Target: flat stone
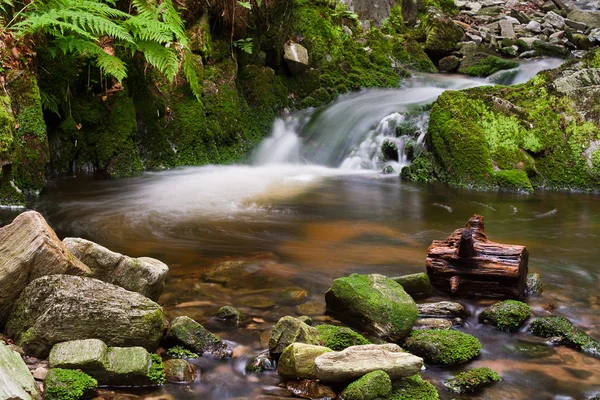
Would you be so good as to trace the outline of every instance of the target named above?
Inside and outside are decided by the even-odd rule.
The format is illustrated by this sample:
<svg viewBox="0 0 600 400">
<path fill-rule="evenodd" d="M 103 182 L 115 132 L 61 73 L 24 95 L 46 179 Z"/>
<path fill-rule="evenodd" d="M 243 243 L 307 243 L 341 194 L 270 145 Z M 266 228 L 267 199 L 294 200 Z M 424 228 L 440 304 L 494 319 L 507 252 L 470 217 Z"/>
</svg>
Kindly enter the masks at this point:
<svg viewBox="0 0 600 400">
<path fill-rule="evenodd" d="M 513 25 L 510 21 L 506 20 L 502 20 L 498 22 L 500 23 L 499 24 L 501 35 L 502 37 L 511 38 L 515 38 L 515 34 L 514 30 Z"/>
<path fill-rule="evenodd" d="M 96 339 L 88 339 L 84 340 L 78 340 L 59 343 L 53 346 L 49 356 L 49 364 L 51 368 L 80 369 L 83 371 L 103 371 L 107 356 L 108 348 L 103 341 Z"/>
<path fill-rule="evenodd" d="M 149 383 L 147 375 L 151 366 L 152 362 L 150 354 L 143 347 L 112 347 L 108 349 L 105 367 L 105 371 L 94 375 L 89 374 L 98 379 L 98 381 L 104 384 L 117 385 L 128 385 L 145 384 Z"/>
<path fill-rule="evenodd" d="M 587 24 L 569 19 L 568 18 L 564 20 L 566 25 L 571 28 L 577 30 L 584 32 L 587 28 Z"/>
<path fill-rule="evenodd" d="M 453 324 L 451 320 L 447 319 L 435 318 L 419 318 L 415 323 L 413 329 L 421 330 L 426 329 L 441 329 L 446 330 L 451 328 Z"/>
<path fill-rule="evenodd" d="M 0 342 L 0 399 L 5 400 L 29 400 L 33 399 L 37 400 L 41 399 L 34 380 L 27 366 L 19 354 L 10 349 L 4 342 Z"/>
<path fill-rule="evenodd" d="M 309 58 L 307 49 L 301 45 L 297 43 L 286 43 L 284 47 L 284 58 L 290 70 L 293 75 L 297 75 L 305 72 L 308 67 L 309 62 Z"/>
<path fill-rule="evenodd" d="M 41 214 L 34 211 L 28 211 L 17 216 L 11 224 L 0 228 L 0 327 L 2 327 L 8 318 L 12 306 L 26 286 L 32 281 L 42 276 L 58 274 L 85 275 L 91 274 L 89 268 L 73 256 L 58 238 Z"/>
<path fill-rule="evenodd" d="M 461 304 L 457 302 L 445 301 L 440 302 L 432 303 L 423 303 L 417 305 L 419 312 L 419 317 L 441 317 L 445 318 L 464 317 L 469 315 L 468 310 Z"/>
<path fill-rule="evenodd" d="M 392 344 L 352 346 L 340 352 L 326 353 L 315 358 L 315 365 L 318 379 L 324 382 L 342 382 L 354 380 L 370 372 L 381 370 L 387 373 L 392 380 L 413 375 L 419 372 L 423 365 L 423 359 L 403 351 L 398 345 Z"/>
<path fill-rule="evenodd" d="M 320 356 L 326 353 L 332 352 L 332 350 L 326 347 L 300 343 L 293 343 L 285 349 L 280 358 L 278 364 L 278 373 L 283 380 L 300 379 L 317 379 L 317 373 L 315 365 L 315 359 Z"/>
<path fill-rule="evenodd" d="M 561 16 L 552 11 L 550 11 L 544 16 L 543 20 L 547 23 L 551 25 L 553 27 L 557 29 L 563 29 L 565 25 L 564 18 Z"/>
<path fill-rule="evenodd" d="M 122 287 L 127 290 L 139 293 L 153 300 L 157 300 L 163 290 L 165 281 L 169 268 L 160 261 L 149 257 L 133 258 L 114 252 L 96 243 L 80 238 L 64 238 L 63 243 L 71 252 L 76 257 L 89 267 L 92 272 L 91 277 Z"/>
</svg>

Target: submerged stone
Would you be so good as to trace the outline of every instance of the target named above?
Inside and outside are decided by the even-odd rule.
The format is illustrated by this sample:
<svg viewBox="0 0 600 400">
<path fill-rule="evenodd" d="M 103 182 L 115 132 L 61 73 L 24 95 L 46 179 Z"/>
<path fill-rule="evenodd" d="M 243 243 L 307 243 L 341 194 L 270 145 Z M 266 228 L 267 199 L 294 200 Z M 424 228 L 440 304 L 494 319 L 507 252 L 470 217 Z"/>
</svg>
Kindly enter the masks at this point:
<svg viewBox="0 0 600 400">
<path fill-rule="evenodd" d="M 482 312 L 479 318 L 484 324 L 490 324 L 495 326 L 501 330 L 510 332 L 518 330 L 530 316 L 531 308 L 526 304 L 522 302 L 514 300 L 507 300 L 498 302 L 487 308 Z"/>
<path fill-rule="evenodd" d="M 454 330 L 423 330 L 419 331 L 413 331 L 411 335 L 406 341 L 404 345 L 410 352 L 424 358 L 425 361 L 432 364 L 447 365 L 452 365 L 468 361 L 479 355 L 481 348 L 481 344 L 477 338 L 466 333 Z"/>
<path fill-rule="evenodd" d="M 305 379 L 300 381 L 295 380 L 287 382 L 286 387 L 294 396 L 303 398 L 312 399 L 331 399 L 336 398 L 336 393 L 329 387 L 321 384 L 316 381 L 312 380 Z"/>
<path fill-rule="evenodd" d="M 565 318 L 560 316 L 551 316 L 549 317 L 542 317 L 535 320 L 531 323 L 529 329 L 534 335 L 547 338 L 558 338 L 560 342 L 597 358 L 600 358 L 600 343 L 589 336 L 577 328 L 572 322 Z"/>
<path fill-rule="evenodd" d="M 394 341 L 401 340 L 407 336 L 418 315 L 417 307 L 414 301 L 404 290 L 400 284 L 382 275 L 375 274 L 369 275 L 353 274 L 347 277 L 335 279 L 332 285 L 325 295 L 327 310 L 339 319 L 347 324 L 377 335 L 387 340 Z"/>
<path fill-rule="evenodd" d="M 220 338 L 206 330 L 203 326 L 187 316 L 182 316 L 174 319 L 171 324 L 166 336 L 167 340 L 181 345 L 198 354 L 208 354 L 218 358 L 225 358 L 231 356 L 231 351 L 226 344 L 221 341 Z"/>
<path fill-rule="evenodd" d="M 195 381 L 197 372 L 197 367 L 182 359 L 172 359 L 164 361 L 164 371 L 167 382 L 184 383 L 190 383 Z"/>
</svg>

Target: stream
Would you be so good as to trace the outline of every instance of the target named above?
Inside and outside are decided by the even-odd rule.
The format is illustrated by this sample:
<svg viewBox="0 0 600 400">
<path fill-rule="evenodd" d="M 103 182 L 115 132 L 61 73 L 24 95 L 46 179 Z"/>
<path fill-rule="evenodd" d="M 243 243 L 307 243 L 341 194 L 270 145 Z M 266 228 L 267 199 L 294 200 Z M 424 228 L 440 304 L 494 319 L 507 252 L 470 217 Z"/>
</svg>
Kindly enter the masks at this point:
<svg viewBox="0 0 600 400">
<path fill-rule="evenodd" d="M 155 257 L 171 266 L 166 288 L 159 301 L 170 319 L 183 314 L 195 319 L 233 346 L 235 359 L 223 361 L 204 358 L 193 361 L 200 367 L 199 381 L 191 386 L 169 385 L 142 394 L 168 394 L 177 399 L 251 399 L 270 392 L 280 381 L 275 373 L 247 374 L 243 371 L 248 359 L 265 349 L 268 331 L 282 316 L 310 315 L 316 323 L 333 321 L 324 314 L 324 293 L 335 278 L 358 272 L 394 276 L 425 271 L 425 257 L 432 240 L 443 239 L 477 213 L 485 216 L 487 236 L 493 241 L 526 245 L 530 253 L 529 271 L 541 273 L 544 283 L 544 295 L 526 299 L 536 317 L 553 314 L 565 316 L 596 339 L 600 339 L 600 272 L 597 246 L 600 240 L 600 196 L 571 193 L 539 192 L 531 195 L 466 191 L 439 185 L 424 185 L 401 182 L 396 174 L 380 173 L 388 165 L 397 171 L 410 161 L 400 154 L 397 161 L 383 161 L 379 149 L 385 139 L 395 140 L 400 152 L 410 139 L 421 144 L 426 130 L 428 107 L 442 91 L 495 83 L 522 83 L 540 70 L 558 66 L 558 60 L 543 60 L 523 64 L 520 69 L 485 80 L 451 75 L 417 75 L 398 89 L 362 91 L 345 95 L 331 105 L 287 115 L 275 121 L 271 136 L 257 149 L 250 165 L 190 167 L 161 172 L 149 172 L 138 178 L 98 181 L 86 176 L 65 179 L 52 186 L 31 206 L 43 214 L 60 237 L 80 236 L 127 255 Z M 442 399 L 455 398 L 440 385 L 457 372 L 485 365 L 499 372 L 504 380 L 484 390 L 479 399 L 587 399 L 600 391 L 600 360 L 530 335 L 525 327 L 512 335 L 478 323 L 476 317 L 470 317 L 460 329 L 479 338 L 483 346 L 481 356 L 469 363 L 452 368 L 428 367 L 422 375 L 437 387 Z M 252 260 L 252 269 L 217 283 L 203 280 L 203 272 L 213 263 L 225 260 Z M 223 305 L 233 305 L 251 317 L 241 326 L 233 329 L 211 318 Z M 296 304 L 280 301 L 282 288 L 302 288 L 306 295 Z M 494 301 L 484 299 L 460 299 L 475 316 Z M 404 138 L 392 138 L 397 126 L 410 121 L 410 133 Z M 16 211 L 0 210 L 0 224 L 9 222 Z M 435 295 L 426 301 L 446 300 Z"/>
</svg>

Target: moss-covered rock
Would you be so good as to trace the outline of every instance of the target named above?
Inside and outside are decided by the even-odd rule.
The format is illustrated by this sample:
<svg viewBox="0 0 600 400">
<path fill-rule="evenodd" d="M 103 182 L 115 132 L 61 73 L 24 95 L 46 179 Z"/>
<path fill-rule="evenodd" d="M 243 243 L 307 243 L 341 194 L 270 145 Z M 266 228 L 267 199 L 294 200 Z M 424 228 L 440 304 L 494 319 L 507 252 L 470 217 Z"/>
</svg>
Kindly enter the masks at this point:
<svg viewBox="0 0 600 400">
<path fill-rule="evenodd" d="M 317 373 L 315 365 L 315 359 L 320 355 L 333 351 L 325 347 L 302 343 L 291 343 L 283 352 L 279 360 L 277 370 L 282 379 L 286 380 L 295 379 L 317 379 Z"/>
<path fill-rule="evenodd" d="M 325 324 L 316 326 L 316 329 L 320 336 L 321 342 L 322 345 L 336 351 L 340 351 L 348 347 L 357 345 L 370 344 L 370 341 L 360 334 L 355 332 L 349 328 Z"/>
<path fill-rule="evenodd" d="M 231 351 L 226 344 L 221 341 L 220 338 L 206 330 L 201 324 L 186 316 L 182 316 L 174 319 L 171 323 L 166 336 L 167 341 L 181 345 L 195 353 L 200 354 L 206 353 L 218 358 L 231 357 Z"/>
<path fill-rule="evenodd" d="M 429 277 L 426 273 L 415 273 L 417 274 L 412 274 L 395 277 L 391 278 L 402 286 L 407 293 L 412 296 L 417 295 L 423 295 L 429 293 L 432 289 L 431 283 Z"/>
<path fill-rule="evenodd" d="M 21 151 L 17 134 L 15 128 L 16 124 L 11 107 L 9 95 L 0 95 L 0 205 L 11 206 L 25 206 L 25 198 L 21 190 L 14 185 L 14 179 L 13 172 L 19 165 L 21 158 Z"/>
<path fill-rule="evenodd" d="M 532 309 L 526 304 L 520 301 L 512 300 L 506 300 L 504 301 L 498 302 L 487 308 L 480 315 L 480 321 L 486 324 L 491 324 L 504 331 L 517 331 L 529 317 Z"/>
<path fill-rule="evenodd" d="M 389 397 L 390 400 L 439 400 L 439 394 L 432 384 L 422 379 L 422 377 L 418 374 L 413 376 L 401 379 L 393 383 L 393 389 Z"/>
<path fill-rule="evenodd" d="M 412 353 L 424 358 L 425 361 L 432 364 L 451 365 L 466 362 L 479 355 L 481 348 L 481 344 L 477 338 L 466 333 L 454 330 L 423 330 L 421 331 L 413 331 L 411 335 L 406 341 L 404 346 Z"/>
<path fill-rule="evenodd" d="M 461 62 L 458 72 L 468 75 L 482 77 L 487 77 L 499 71 L 515 68 L 519 65 L 518 63 L 513 61 L 504 59 L 487 53 L 478 52 L 474 52 L 465 56 Z"/>
<path fill-rule="evenodd" d="M 526 290 L 528 294 L 537 295 L 541 295 L 543 291 L 543 282 L 540 274 L 536 273 L 531 273 L 527 275 L 526 282 L 527 289 Z"/>
<path fill-rule="evenodd" d="M 219 309 L 215 315 L 215 319 L 221 320 L 229 324 L 238 325 L 243 322 L 246 317 L 247 316 L 232 306 L 224 306 Z"/>
<path fill-rule="evenodd" d="M 526 172 L 521 170 L 511 169 L 513 170 L 498 171 L 495 175 L 497 186 L 502 190 L 517 192 L 521 192 L 530 193 L 534 191 L 533 187 L 528 177 Z"/>
<path fill-rule="evenodd" d="M 452 19 L 434 7 L 430 7 L 426 16 L 422 24 L 425 31 L 425 51 L 432 57 L 439 59 L 450 54 L 455 50 L 457 45 L 463 39 L 464 32 L 460 26 L 454 23 Z"/>
<path fill-rule="evenodd" d="M 191 364 L 186 361 L 182 359 L 171 359 L 164 362 L 164 373 L 166 381 L 178 383 L 189 383 L 193 382 L 196 378 L 197 371 L 197 367 L 193 364 Z"/>
<path fill-rule="evenodd" d="M 315 345 L 321 344 L 319 333 L 315 328 L 310 326 L 299 320 L 290 316 L 286 316 L 281 318 L 273 328 L 269 341 L 269 351 L 272 357 L 278 358 L 287 347 L 293 343 L 303 343 Z"/>
<path fill-rule="evenodd" d="M 501 380 L 499 375 L 488 367 L 482 367 L 478 368 L 475 368 L 468 371 L 462 372 L 445 382 L 444 386 L 451 391 L 458 394 L 471 393 L 475 392 L 481 388 Z"/>
<path fill-rule="evenodd" d="M 388 397 L 392 389 L 392 383 L 388 374 L 383 371 L 374 371 L 365 375 L 347 386 L 341 394 L 340 397 L 346 400 L 373 400 Z"/>
<path fill-rule="evenodd" d="M 49 370 L 44 381 L 44 398 L 50 400 L 77 400 L 89 395 L 93 394 L 96 389 L 98 384 L 96 380 L 84 373 L 79 371 L 58 368 L 54 368 Z"/>
<path fill-rule="evenodd" d="M 393 341 L 401 340 L 407 336 L 418 315 L 417 307 L 414 301 L 397 282 L 382 275 L 375 274 L 369 275 L 353 274 L 347 277 L 336 279 L 325 295 L 327 310 L 341 320 L 346 323 Z"/>
<path fill-rule="evenodd" d="M 532 333 L 537 336 L 549 338 L 558 338 L 561 343 L 579 350 L 594 357 L 600 358 L 600 343 L 589 336 L 577 328 L 572 322 L 565 318 L 560 316 L 551 316 L 549 317 L 542 317 L 535 320 L 531 323 L 529 328 Z"/>
</svg>

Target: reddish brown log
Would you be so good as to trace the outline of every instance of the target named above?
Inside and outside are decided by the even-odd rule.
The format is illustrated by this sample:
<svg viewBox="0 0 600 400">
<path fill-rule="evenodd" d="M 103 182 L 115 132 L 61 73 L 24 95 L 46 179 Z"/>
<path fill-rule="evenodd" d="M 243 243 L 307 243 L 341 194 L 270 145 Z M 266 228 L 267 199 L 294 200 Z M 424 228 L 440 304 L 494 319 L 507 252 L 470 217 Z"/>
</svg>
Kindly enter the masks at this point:
<svg viewBox="0 0 600 400">
<path fill-rule="evenodd" d="M 429 248 L 426 263 L 428 275 L 433 286 L 442 291 L 455 295 L 513 298 L 520 298 L 525 295 L 528 257 L 528 252 L 525 246 L 502 244 L 489 241 L 485 233 L 484 218 L 479 215 L 474 215 L 463 228 L 456 230 L 446 239 L 442 241 L 434 241 Z"/>
</svg>

